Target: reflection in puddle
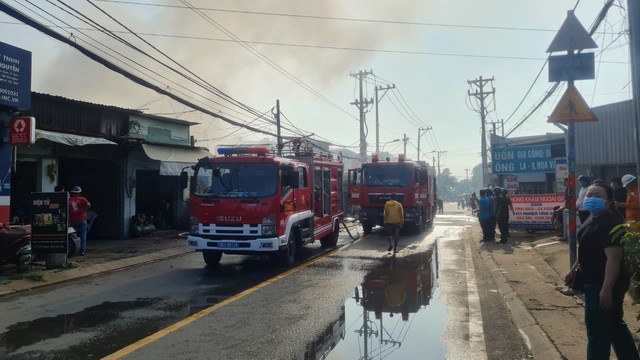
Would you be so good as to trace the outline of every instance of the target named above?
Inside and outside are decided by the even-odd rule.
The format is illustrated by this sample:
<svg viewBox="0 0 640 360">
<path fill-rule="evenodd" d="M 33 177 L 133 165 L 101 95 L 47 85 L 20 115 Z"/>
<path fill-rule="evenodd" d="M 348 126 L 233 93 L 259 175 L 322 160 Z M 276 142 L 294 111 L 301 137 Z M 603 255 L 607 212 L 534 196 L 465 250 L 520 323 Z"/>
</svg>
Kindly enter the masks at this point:
<svg viewBox="0 0 640 360">
<path fill-rule="evenodd" d="M 443 339 L 447 318 L 445 305 L 439 301 L 440 294 L 437 284 L 437 247 L 428 251 L 409 255 L 405 257 L 390 258 L 386 264 L 370 271 L 366 274 L 361 285 L 354 290 L 354 297 L 345 302 L 345 318 L 346 328 L 344 340 L 337 344 L 331 352 L 322 357 L 308 357 L 304 359 L 400 359 L 423 358 L 435 359 L 446 358 L 446 349 Z"/>
</svg>

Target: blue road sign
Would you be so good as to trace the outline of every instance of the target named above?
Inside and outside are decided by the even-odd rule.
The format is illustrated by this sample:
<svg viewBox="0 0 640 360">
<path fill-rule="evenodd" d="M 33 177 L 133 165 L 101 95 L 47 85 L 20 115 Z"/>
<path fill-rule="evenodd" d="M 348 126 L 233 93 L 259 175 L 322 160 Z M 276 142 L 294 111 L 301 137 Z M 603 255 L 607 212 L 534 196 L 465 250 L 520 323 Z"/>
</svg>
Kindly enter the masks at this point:
<svg viewBox="0 0 640 360">
<path fill-rule="evenodd" d="M 576 54 L 552 56 L 549 57 L 549 82 L 571 81 L 575 80 L 594 79 L 595 77 L 594 53 L 579 53 L 581 54 Z"/>
</svg>

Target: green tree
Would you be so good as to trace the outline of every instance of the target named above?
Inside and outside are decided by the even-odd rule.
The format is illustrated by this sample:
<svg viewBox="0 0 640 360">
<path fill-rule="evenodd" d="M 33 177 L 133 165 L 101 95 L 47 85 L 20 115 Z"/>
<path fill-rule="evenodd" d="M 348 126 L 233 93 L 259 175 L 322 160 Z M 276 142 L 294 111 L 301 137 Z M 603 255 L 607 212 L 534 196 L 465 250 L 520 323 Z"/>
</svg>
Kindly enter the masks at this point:
<svg viewBox="0 0 640 360">
<path fill-rule="evenodd" d="M 445 168 L 440 174 L 437 178 L 436 183 L 438 187 L 438 197 L 444 200 L 452 200 L 457 198 L 458 181 L 451 173 L 450 168 Z"/>
</svg>

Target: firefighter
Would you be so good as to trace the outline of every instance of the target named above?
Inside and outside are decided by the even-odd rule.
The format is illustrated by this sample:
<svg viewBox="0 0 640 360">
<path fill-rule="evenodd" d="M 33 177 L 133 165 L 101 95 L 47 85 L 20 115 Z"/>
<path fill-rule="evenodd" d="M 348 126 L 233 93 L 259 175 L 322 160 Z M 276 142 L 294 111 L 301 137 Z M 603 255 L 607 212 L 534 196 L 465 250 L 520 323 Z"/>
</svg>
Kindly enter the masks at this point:
<svg viewBox="0 0 640 360">
<path fill-rule="evenodd" d="M 397 201 L 397 196 L 394 192 L 385 204 L 384 211 L 384 225 L 387 230 L 388 234 L 389 247 L 388 249 L 389 253 L 393 250 L 394 255 L 397 251 L 397 246 L 399 239 L 399 233 L 404 223 L 404 212 L 402 204 Z"/>
</svg>

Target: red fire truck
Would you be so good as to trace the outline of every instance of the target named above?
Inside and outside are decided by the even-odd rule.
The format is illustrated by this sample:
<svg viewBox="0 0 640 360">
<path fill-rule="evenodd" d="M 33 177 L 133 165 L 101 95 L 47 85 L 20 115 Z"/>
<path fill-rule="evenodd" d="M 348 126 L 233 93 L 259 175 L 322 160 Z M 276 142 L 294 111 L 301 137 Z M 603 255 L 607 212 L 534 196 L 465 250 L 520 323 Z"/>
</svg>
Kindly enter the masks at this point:
<svg viewBox="0 0 640 360">
<path fill-rule="evenodd" d="M 383 217 L 384 205 L 390 198 L 392 194 L 396 194 L 398 200 L 403 206 L 405 214 L 405 226 L 409 225 L 416 234 L 431 225 L 437 211 L 436 200 L 435 169 L 423 161 L 407 161 L 401 153 L 396 161 L 388 161 L 380 162 L 377 155 L 373 155 L 371 162 L 362 164 L 362 168 L 350 169 L 348 175 L 347 206 L 360 206 L 359 219 L 365 234 L 370 234 L 374 225 L 383 225 Z"/>
<path fill-rule="evenodd" d="M 336 246 L 339 233 L 339 222 L 343 219 L 342 188 L 343 163 L 329 155 L 317 155 L 304 149 L 296 149 L 295 153 L 285 156 L 273 156 L 266 147 L 222 147 L 217 150 L 221 156 L 201 159 L 193 167 L 194 172 L 190 184 L 190 234 L 187 239 L 189 248 L 202 253 L 206 265 L 214 265 L 220 262 L 222 254 L 240 254 L 271 255 L 285 266 L 293 264 L 297 250 L 303 245 L 318 239 L 324 247 Z"/>
</svg>

